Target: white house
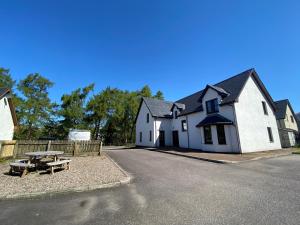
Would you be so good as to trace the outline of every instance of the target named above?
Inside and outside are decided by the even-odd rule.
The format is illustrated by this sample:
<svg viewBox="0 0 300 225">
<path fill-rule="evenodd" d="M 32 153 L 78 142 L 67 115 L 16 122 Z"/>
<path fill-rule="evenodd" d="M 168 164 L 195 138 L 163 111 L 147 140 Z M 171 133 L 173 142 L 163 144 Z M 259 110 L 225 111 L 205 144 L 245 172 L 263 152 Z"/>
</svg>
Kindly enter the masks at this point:
<svg viewBox="0 0 300 225">
<path fill-rule="evenodd" d="M 10 89 L 6 88 L 0 88 L 0 140 L 11 140 L 13 139 L 14 131 L 15 126 L 17 126 L 17 121 L 15 111 L 12 102 Z"/>
<path fill-rule="evenodd" d="M 281 145 L 275 115 L 275 105 L 272 98 L 254 69 L 251 69 L 214 85 L 207 85 L 205 89 L 174 102 L 170 102 L 149 98 L 142 98 L 139 110 L 136 120 L 136 146 L 156 147 L 165 146 L 175 146 L 213 152 L 225 152 L 242 153 L 280 149 Z"/>
<path fill-rule="evenodd" d="M 289 101 L 290 100 L 285 99 L 285 100 L 276 101 L 275 103 L 276 109 L 276 116 L 279 132 L 282 147 L 291 147 L 296 145 L 296 137 L 297 137 L 299 133 L 297 121 L 297 117 Z"/>
</svg>

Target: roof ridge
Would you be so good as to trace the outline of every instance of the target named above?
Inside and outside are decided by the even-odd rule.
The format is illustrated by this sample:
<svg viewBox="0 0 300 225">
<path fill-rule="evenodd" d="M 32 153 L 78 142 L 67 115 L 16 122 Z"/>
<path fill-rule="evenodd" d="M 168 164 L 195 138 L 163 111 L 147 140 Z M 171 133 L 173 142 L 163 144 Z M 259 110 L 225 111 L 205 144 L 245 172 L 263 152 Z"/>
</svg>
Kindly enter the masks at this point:
<svg viewBox="0 0 300 225">
<path fill-rule="evenodd" d="M 229 80 L 235 78 L 244 74 L 244 73 L 248 73 L 246 74 L 248 75 L 254 71 L 256 70 L 254 68 L 250 68 L 252 69 L 249 69 L 239 73 L 240 74 L 237 74 L 224 80 L 213 85 L 215 86 L 219 84 Z"/>
<path fill-rule="evenodd" d="M 254 70 L 255 72 L 255 69 L 254 68 L 250 68 L 250 69 L 244 71 L 238 74 L 228 78 L 222 81 L 212 85 L 210 84 L 206 84 L 212 86 L 216 86 L 224 82 L 237 77 L 243 75 L 244 73 L 248 73 L 249 76 Z M 175 102 L 179 102 L 186 98 L 191 97 L 191 96 L 199 93 L 199 92 L 203 92 L 205 89 L 205 88 L 201 90 L 189 95 L 185 97 L 175 101 Z M 227 92 L 226 90 L 222 88 L 223 90 Z"/>
</svg>

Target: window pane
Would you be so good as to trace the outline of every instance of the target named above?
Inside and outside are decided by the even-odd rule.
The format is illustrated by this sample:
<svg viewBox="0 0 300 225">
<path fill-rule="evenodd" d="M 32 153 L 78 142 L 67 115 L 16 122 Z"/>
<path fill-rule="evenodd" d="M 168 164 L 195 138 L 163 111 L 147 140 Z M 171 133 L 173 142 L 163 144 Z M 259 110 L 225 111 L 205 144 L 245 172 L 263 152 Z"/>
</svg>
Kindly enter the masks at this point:
<svg viewBox="0 0 300 225">
<path fill-rule="evenodd" d="M 263 101 L 262 104 L 265 116 L 266 115 L 268 115 L 268 112 L 266 102 Z"/>
<path fill-rule="evenodd" d="M 211 126 L 204 126 L 204 130 L 205 144 L 210 144 L 214 143 L 212 141 Z"/>
<path fill-rule="evenodd" d="M 142 132 L 140 132 L 140 142 L 142 142 Z"/>
<path fill-rule="evenodd" d="M 152 139 L 152 131 L 150 131 L 149 134 L 149 140 L 151 143 Z"/>
<path fill-rule="evenodd" d="M 221 145 L 225 145 L 226 143 L 226 137 L 225 132 L 224 125 L 218 125 L 217 127 L 218 143 Z"/>
<path fill-rule="evenodd" d="M 207 114 L 219 112 L 219 110 L 218 99 L 212 99 L 214 100 L 206 101 L 206 106 Z"/>
<path fill-rule="evenodd" d="M 270 142 L 274 142 L 272 131 L 271 127 L 266 128 L 268 129 L 268 133 Z"/>
<path fill-rule="evenodd" d="M 187 131 L 187 124 L 186 120 L 182 120 L 181 124 L 182 122 L 182 131 Z"/>
</svg>

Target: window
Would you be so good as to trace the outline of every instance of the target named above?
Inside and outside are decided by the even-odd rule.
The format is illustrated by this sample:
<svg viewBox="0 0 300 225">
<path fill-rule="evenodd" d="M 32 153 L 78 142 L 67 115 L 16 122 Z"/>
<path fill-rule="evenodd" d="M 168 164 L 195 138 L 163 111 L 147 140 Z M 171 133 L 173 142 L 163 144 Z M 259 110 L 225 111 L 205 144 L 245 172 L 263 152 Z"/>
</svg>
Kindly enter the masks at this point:
<svg viewBox="0 0 300 225">
<path fill-rule="evenodd" d="M 294 119 L 292 115 L 290 116 L 292 123 L 294 123 Z"/>
<path fill-rule="evenodd" d="M 139 135 L 140 142 L 142 142 L 142 132 L 140 132 Z"/>
<path fill-rule="evenodd" d="M 219 145 L 226 145 L 226 139 L 224 125 L 217 125 L 217 129 L 218 141 Z"/>
<path fill-rule="evenodd" d="M 5 97 L 4 100 L 5 106 L 7 106 L 7 99 Z"/>
<path fill-rule="evenodd" d="M 262 104 L 265 116 L 266 115 L 268 115 L 268 112 L 266 102 L 262 101 Z"/>
<path fill-rule="evenodd" d="M 207 114 L 215 113 L 219 112 L 218 99 L 212 99 L 214 100 L 206 101 L 206 106 Z"/>
<path fill-rule="evenodd" d="M 182 128 L 183 133 L 184 132 L 187 131 L 187 124 L 186 120 L 182 120 L 181 122 Z"/>
<path fill-rule="evenodd" d="M 151 143 L 152 139 L 152 131 L 149 131 L 149 140 Z"/>
<path fill-rule="evenodd" d="M 267 128 L 270 142 L 274 142 L 272 131 L 271 127 L 269 127 Z"/>
<path fill-rule="evenodd" d="M 149 113 L 147 113 L 147 123 L 149 123 Z"/>
<path fill-rule="evenodd" d="M 179 112 L 175 111 L 175 119 L 179 118 L 178 117 L 178 113 Z"/>
<path fill-rule="evenodd" d="M 205 144 L 213 144 L 211 130 L 211 126 L 204 126 L 204 132 Z"/>
</svg>

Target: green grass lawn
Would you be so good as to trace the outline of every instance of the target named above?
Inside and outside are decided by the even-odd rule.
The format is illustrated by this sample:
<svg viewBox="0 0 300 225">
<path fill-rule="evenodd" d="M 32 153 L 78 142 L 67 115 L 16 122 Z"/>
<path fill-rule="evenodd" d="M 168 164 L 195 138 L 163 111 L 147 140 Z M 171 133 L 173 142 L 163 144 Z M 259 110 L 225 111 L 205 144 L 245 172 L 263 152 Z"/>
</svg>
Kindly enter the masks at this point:
<svg viewBox="0 0 300 225">
<path fill-rule="evenodd" d="M 297 149 L 296 147 L 293 153 L 294 154 L 300 154 L 300 148 L 298 147 Z"/>
</svg>

